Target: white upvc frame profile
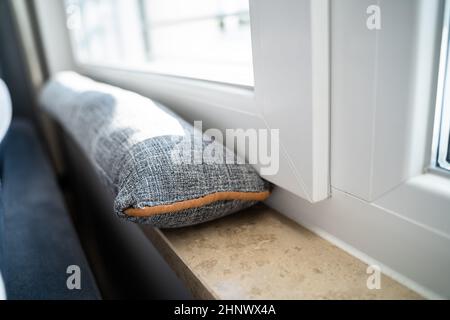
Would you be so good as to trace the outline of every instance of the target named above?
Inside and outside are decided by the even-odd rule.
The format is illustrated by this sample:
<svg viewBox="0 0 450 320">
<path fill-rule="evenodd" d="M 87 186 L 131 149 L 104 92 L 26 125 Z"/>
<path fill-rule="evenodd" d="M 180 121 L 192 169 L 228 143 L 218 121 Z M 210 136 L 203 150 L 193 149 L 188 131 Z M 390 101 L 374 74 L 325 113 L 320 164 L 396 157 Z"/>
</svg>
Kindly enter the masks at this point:
<svg viewBox="0 0 450 320">
<path fill-rule="evenodd" d="M 313 203 L 326 199 L 329 195 L 330 185 L 329 177 L 330 117 L 330 6 L 329 0 L 285 0 L 281 1 L 263 0 L 250 0 L 255 81 L 255 100 L 261 118 L 269 129 L 280 129 L 281 144 L 280 148 L 282 160 L 280 173 L 268 180 Z"/>
</svg>

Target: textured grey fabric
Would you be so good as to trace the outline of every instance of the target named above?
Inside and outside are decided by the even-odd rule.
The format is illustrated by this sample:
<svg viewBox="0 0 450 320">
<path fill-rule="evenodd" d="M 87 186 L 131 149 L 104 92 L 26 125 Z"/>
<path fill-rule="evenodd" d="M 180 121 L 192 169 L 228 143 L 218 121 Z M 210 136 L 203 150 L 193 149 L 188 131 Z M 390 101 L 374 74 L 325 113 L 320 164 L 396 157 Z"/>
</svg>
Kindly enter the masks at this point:
<svg viewBox="0 0 450 320">
<path fill-rule="evenodd" d="M 195 128 L 162 106 L 149 99 L 128 91 L 96 82 L 74 73 L 61 73 L 51 80 L 44 89 L 41 96 L 41 106 L 54 117 L 81 147 L 93 164 L 102 179 L 115 196 L 115 211 L 118 216 L 134 222 L 148 224 L 163 228 L 179 227 L 197 224 L 233 213 L 253 205 L 255 201 L 220 201 L 197 208 L 142 218 L 128 216 L 124 210 L 131 208 L 141 208 L 172 204 L 182 201 L 196 199 L 219 192 L 261 192 L 269 190 L 269 186 L 250 165 L 226 164 L 221 160 L 236 158 L 233 153 L 212 139 L 202 139 L 200 146 L 222 151 L 204 157 L 203 165 L 176 161 L 188 152 L 189 156 L 201 154 L 202 150 L 194 143 L 188 144 L 194 137 Z"/>
</svg>

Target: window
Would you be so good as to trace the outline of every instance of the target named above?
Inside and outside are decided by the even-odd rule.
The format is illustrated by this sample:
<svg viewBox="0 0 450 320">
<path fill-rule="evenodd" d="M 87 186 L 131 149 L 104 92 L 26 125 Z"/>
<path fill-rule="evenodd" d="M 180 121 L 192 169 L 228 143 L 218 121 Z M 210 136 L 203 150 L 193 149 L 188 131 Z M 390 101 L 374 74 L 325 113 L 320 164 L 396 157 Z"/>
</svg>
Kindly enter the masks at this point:
<svg viewBox="0 0 450 320">
<path fill-rule="evenodd" d="M 441 56 L 438 94 L 437 103 L 436 125 L 435 136 L 434 161 L 436 166 L 441 169 L 450 170 L 450 150 L 449 146 L 450 142 L 450 63 L 450 35 L 449 31 L 450 27 L 450 1 L 446 1 L 446 10 L 443 29 Z"/>
<path fill-rule="evenodd" d="M 248 0 L 193 0 L 189 1 L 177 0 L 66 0 L 67 25 L 71 32 L 76 58 L 81 63 L 106 65 L 144 70 L 160 73 L 236 84 L 248 86 L 253 86 L 252 54 L 249 9 Z"/>
</svg>

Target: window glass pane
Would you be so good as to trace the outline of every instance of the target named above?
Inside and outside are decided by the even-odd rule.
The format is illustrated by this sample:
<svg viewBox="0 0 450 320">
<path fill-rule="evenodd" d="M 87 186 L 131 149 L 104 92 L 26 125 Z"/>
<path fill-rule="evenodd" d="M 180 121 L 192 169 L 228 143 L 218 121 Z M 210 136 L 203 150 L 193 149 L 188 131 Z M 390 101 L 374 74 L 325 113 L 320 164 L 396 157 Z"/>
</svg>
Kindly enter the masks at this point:
<svg viewBox="0 0 450 320">
<path fill-rule="evenodd" d="M 74 47 L 77 59 L 82 62 L 143 69 L 155 72 L 247 85 L 253 85 L 253 79 L 250 22 L 248 0 L 76 0 L 67 0 L 68 27 L 71 31 Z"/>
<path fill-rule="evenodd" d="M 447 146 L 447 156 L 446 161 L 447 159 L 447 165 L 448 163 L 450 168 L 450 134 L 449 136 L 449 144 Z"/>
<path fill-rule="evenodd" d="M 450 7 L 448 2 L 446 5 L 442 36 L 440 64 L 438 87 L 437 105 L 436 114 L 436 122 L 435 124 L 438 130 L 438 134 L 435 138 L 437 146 L 434 156 L 436 157 L 436 166 L 445 169 L 450 170 L 450 154 L 449 150 L 450 136 L 450 76 L 449 72 L 450 53 L 449 47 L 450 43 Z"/>
</svg>

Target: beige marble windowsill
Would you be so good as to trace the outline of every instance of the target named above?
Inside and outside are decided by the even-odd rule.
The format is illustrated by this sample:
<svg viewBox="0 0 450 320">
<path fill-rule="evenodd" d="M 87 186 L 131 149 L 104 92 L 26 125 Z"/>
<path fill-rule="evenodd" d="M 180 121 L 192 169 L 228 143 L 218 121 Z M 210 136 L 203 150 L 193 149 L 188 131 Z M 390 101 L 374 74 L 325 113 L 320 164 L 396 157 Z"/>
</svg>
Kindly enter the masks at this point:
<svg viewBox="0 0 450 320">
<path fill-rule="evenodd" d="M 169 264 L 186 284 L 196 298 L 207 299 L 421 299 L 420 296 L 384 275 L 381 280 L 382 290 L 368 290 L 366 284 L 368 275 L 366 273 L 367 265 L 354 257 L 267 207 L 261 205 L 246 211 L 203 225 L 181 229 L 161 230 L 143 226 L 143 231 L 159 250 Z"/>
</svg>

